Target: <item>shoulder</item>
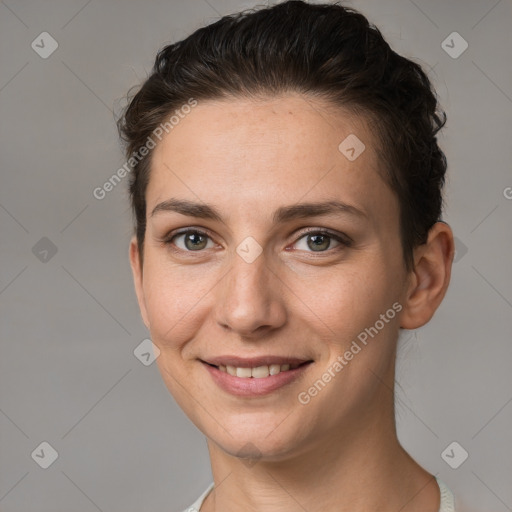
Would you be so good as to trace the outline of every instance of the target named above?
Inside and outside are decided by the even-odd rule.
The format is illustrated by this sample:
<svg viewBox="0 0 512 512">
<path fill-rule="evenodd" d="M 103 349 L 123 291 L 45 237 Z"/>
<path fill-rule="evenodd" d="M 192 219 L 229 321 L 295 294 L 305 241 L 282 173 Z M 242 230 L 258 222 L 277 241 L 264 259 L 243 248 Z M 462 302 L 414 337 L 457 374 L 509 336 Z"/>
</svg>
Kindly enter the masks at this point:
<svg viewBox="0 0 512 512">
<path fill-rule="evenodd" d="M 440 479 L 436 477 L 440 492 L 440 507 L 439 512 L 455 512 L 455 502 L 453 494 L 446 484 Z"/>
<path fill-rule="evenodd" d="M 182 512 L 199 512 L 202 505 L 207 496 L 213 488 L 215 483 L 211 483 L 208 487 L 199 497 L 195 502 Z"/>
</svg>

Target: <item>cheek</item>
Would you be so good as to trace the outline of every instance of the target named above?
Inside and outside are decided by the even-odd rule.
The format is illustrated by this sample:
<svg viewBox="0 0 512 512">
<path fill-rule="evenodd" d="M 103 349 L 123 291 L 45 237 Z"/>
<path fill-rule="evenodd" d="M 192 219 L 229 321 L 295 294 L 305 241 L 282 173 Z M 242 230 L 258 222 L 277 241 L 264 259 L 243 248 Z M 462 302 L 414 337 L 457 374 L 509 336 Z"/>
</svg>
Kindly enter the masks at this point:
<svg viewBox="0 0 512 512">
<path fill-rule="evenodd" d="M 148 267 L 144 277 L 144 287 L 145 301 L 153 342 L 162 349 L 177 349 L 196 332 L 198 327 L 204 319 L 205 306 L 215 281 L 210 274 L 192 266 L 182 267 L 170 266 L 168 262 L 148 262 Z"/>
<path fill-rule="evenodd" d="M 296 283 L 291 285 L 297 297 L 307 306 L 304 310 L 309 309 L 309 315 L 313 324 L 317 326 L 334 345 L 342 347 L 366 327 L 373 324 L 394 302 L 396 295 L 390 284 L 385 279 L 385 274 L 378 271 L 376 266 L 365 268 L 350 269 L 341 267 L 323 275 L 317 274 L 307 279 L 302 278 L 300 284 Z"/>
</svg>

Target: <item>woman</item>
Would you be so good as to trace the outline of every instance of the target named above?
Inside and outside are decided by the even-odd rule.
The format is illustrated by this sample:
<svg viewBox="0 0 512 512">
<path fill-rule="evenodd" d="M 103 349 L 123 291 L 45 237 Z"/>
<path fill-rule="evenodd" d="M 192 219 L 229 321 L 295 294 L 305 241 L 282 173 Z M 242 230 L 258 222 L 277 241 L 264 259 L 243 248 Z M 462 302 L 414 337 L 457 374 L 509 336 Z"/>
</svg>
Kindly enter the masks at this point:
<svg viewBox="0 0 512 512">
<path fill-rule="evenodd" d="M 447 290 L 455 250 L 451 228 L 440 220 L 446 161 L 435 137 L 445 121 L 429 81 L 420 66 L 396 54 L 360 13 L 342 6 L 288 1 L 272 7 L 226 17 L 159 51 L 152 74 L 134 96 L 119 123 L 132 170 L 130 191 L 137 229 L 130 246 L 130 258 L 142 317 L 160 354 L 157 360 L 163 379 L 179 405 L 207 438 L 214 482 L 188 510 L 205 512 L 254 511 L 451 511 L 455 508 L 450 490 L 409 456 L 397 440 L 394 412 L 394 372 L 399 329 L 415 329 L 430 321 Z"/>
</svg>

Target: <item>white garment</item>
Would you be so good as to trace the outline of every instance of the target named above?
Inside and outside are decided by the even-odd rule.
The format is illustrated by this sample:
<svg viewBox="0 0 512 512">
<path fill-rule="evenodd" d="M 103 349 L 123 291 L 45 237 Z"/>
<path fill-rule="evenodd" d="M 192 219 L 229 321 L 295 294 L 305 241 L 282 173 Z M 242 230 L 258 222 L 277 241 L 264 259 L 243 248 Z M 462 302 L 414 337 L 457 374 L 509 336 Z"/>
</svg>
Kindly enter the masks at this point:
<svg viewBox="0 0 512 512">
<path fill-rule="evenodd" d="M 439 512 L 455 512 L 454 502 L 454 498 L 452 493 L 449 489 L 440 479 L 436 477 L 437 482 L 440 490 L 441 500 Z M 188 508 L 183 512 L 199 512 L 202 505 L 207 496 L 211 491 L 214 487 L 213 482 L 196 501 Z"/>
</svg>

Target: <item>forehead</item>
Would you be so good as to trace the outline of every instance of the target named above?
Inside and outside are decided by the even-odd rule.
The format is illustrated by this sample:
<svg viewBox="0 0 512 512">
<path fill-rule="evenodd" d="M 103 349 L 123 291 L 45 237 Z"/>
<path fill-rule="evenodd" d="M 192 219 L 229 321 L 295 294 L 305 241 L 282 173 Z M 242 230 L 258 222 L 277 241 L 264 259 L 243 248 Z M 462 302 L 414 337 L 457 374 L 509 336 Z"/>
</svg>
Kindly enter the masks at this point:
<svg viewBox="0 0 512 512">
<path fill-rule="evenodd" d="M 373 137 L 364 119 L 326 102 L 300 95 L 289 95 L 281 97 L 260 99 L 230 99 L 201 101 L 171 129 L 153 151 L 151 173 L 147 194 L 148 212 L 159 202 L 171 196 L 221 203 L 238 212 L 249 207 L 260 208 L 274 200 L 278 203 L 292 203 L 301 200 L 313 201 L 317 199 L 334 198 L 354 203 L 364 209 L 372 210 L 377 206 L 390 209 L 396 207 L 394 195 L 382 180 Z"/>
</svg>

